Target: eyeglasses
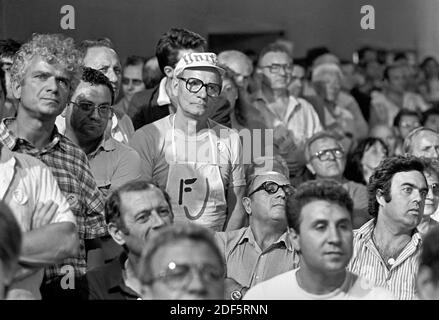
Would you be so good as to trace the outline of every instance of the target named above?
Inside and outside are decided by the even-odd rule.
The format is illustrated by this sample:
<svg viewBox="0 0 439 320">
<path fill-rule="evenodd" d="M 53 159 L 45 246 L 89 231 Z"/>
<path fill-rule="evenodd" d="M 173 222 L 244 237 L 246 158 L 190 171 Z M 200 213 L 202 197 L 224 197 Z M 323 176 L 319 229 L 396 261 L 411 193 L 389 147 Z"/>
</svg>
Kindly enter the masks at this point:
<svg viewBox="0 0 439 320">
<path fill-rule="evenodd" d="M 157 281 L 163 281 L 165 285 L 172 289 L 177 290 L 181 289 L 187 286 L 192 280 L 195 272 L 197 272 L 198 276 L 206 283 L 210 283 L 224 279 L 225 275 L 224 269 L 214 265 L 208 263 L 199 265 L 195 264 L 178 264 L 174 262 L 170 262 L 167 267 L 167 269 L 151 279 L 150 283 Z"/>
<path fill-rule="evenodd" d="M 98 109 L 99 116 L 104 118 L 106 117 L 110 117 L 112 114 L 113 110 L 110 104 L 102 104 L 98 106 L 90 102 L 85 101 L 77 102 L 70 101 L 70 103 L 71 103 L 77 107 L 82 111 L 90 114 L 93 113 L 96 108 Z"/>
<path fill-rule="evenodd" d="M 266 66 L 262 66 L 259 68 L 268 68 L 271 73 L 276 74 L 280 73 L 281 69 L 282 70 L 286 73 L 291 73 L 293 68 L 293 66 L 289 64 L 271 64 L 273 65 Z"/>
<path fill-rule="evenodd" d="M 195 78 L 186 78 L 178 77 L 178 79 L 186 82 L 186 88 L 189 92 L 193 93 L 197 93 L 204 87 L 206 87 L 206 92 L 208 96 L 213 97 L 217 97 L 220 95 L 221 91 L 221 86 L 218 84 L 213 83 L 209 83 L 205 84 L 204 82 L 199 79 Z"/>
<path fill-rule="evenodd" d="M 122 80 L 122 84 L 125 85 L 129 85 L 131 82 L 134 86 L 138 86 L 142 85 L 143 81 L 140 79 L 136 79 L 123 77 Z"/>
<path fill-rule="evenodd" d="M 439 185 L 436 183 L 434 183 L 428 186 L 429 191 L 431 189 L 434 196 L 439 196 Z"/>
<path fill-rule="evenodd" d="M 318 157 L 320 161 L 325 161 L 330 159 L 332 155 L 333 160 L 334 159 L 336 158 L 338 159 L 342 158 L 344 155 L 344 151 L 340 148 L 333 148 L 335 149 L 330 149 L 322 150 L 318 152 L 311 156 L 311 159 Z"/>
<path fill-rule="evenodd" d="M 275 182 L 271 181 L 266 181 L 261 185 L 249 194 L 248 197 L 249 197 L 253 194 L 259 191 L 264 190 L 269 194 L 275 194 L 278 190 L 280 187 L 284 191 L 287 196 L 292 195 L 295 191 L 294 187 L 288 184 L 284 185 L 280 185 Z"/>
</svg>

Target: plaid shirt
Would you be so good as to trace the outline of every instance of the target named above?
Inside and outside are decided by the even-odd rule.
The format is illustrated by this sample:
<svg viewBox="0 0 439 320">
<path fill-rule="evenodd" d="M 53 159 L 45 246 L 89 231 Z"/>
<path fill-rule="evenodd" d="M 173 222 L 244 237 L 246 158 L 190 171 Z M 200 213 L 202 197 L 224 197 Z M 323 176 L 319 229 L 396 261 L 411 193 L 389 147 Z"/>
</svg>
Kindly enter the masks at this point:
<svg viewBox="0 0 439 320">
<path fill-rule="evenodd" d="M 79 238 L 80 242 L 80 252 L 77 257 L 66 259 L 62 264 L 53 266 L 46 268 L 46 276 L 48 280 L 66 274 L 60 270 L 64 264 L 73 266 L 76 276 L 80 276 L 86 273 L 86 260 L 85 239 L 92 239 L 108 235 L 107 227 L 105 223 L 104 214 L 104 199 L 98 188 L 90 170 L 89 164 L 85 153 L 64 136 L 58 133 L 56 125 L 49 144 L 41 150 L 35 148 L 32 144 L 25 140 L 17 137 L 8 129 L 8 125 L 16 119 L 13 118 L 6 118 L 0 124 L 0 141 L 12 151 L 23 153 L 36 157 L 48 166 L 56 179 L 61 190 L 70 204 L 71 209 L 76 218 Z"/>
</svg>

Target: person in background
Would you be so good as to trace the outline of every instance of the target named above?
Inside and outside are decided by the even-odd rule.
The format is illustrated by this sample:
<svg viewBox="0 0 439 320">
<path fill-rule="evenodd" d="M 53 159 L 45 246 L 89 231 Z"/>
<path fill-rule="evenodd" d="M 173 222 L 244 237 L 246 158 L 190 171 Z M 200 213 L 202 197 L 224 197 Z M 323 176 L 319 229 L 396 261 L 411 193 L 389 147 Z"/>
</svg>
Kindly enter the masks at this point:
<svg viewBox="0 0 439 320">
<path fill-rule="evenodd" d="M 422 252 L 420 258 L 420 264 L 417 276 L 417 289 L 419 293 L 419 297 L 424 300 L 439 300 L 439 226 L 436 226 L 429 231 L 422 244 Z"/>
</svg>

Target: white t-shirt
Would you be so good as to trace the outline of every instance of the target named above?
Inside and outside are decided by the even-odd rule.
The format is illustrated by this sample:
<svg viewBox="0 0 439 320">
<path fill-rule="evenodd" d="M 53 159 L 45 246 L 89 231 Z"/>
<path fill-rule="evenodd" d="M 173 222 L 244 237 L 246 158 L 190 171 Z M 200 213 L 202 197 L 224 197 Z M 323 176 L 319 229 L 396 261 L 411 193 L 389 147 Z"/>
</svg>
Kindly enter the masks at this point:
<svg viewBox="0 0 439 320">
<path fill-rule="evenodd" d="M 296 274 L 298 269 L 294 269 L 259 284 L 249 290 L 244 297 L 244 300 L 394 300 L 393 295 L 387 290 L 383 288 L 373 286 L 369 281 L 354 274 L 348 271 L 346 273 L 346 278 L 341 287 L 328 294 L 318 295 L 312 294 L 301 288 L 298 284 Z"/>
</svg>

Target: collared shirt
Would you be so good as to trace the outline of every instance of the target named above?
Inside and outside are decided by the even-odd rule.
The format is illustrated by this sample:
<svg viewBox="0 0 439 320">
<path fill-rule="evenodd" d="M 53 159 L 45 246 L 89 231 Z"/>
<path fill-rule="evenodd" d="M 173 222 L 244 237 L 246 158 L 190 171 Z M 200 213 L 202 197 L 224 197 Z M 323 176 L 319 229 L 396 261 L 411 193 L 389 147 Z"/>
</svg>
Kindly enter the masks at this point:
<svg viewBox="0 0 439 320">
<path fill-rule="evenodd" d="M 46 275 L 48 279 L 65 275 L 61 270 L 63 265 L 69 265 L 73 266 L 77 276 L 83 275 L 86 271 L 86 262 L 85 239 L 92 239 L 102 237 L 108 235 L 108 232 L 104 217 L 104 202 L 103 197 L 97 186 L 90 169 L 87 158 L 83 151 L 64 136 L 59 134 L 55 126 L 50 143 L 41 150 L 37 149 L 29 142 L 23 139 L 16 137 L 12 132 L 8 130 L 8 126 L 15 118 L 7 118 L 2 121 L 0 125 L 0 142 L 13 151 L 30 155 L 39 159 L 48 166 L 58 183 L 59 187 L 65 196 L 76 219 L 80 245 L 80 252 L 78 256 L 64 261 L 61 265 L 46 268 Z"/>
<path fill-rule="evenodd" d="M 387 288 L 398 300 L 409 300 L 416 299 L 416 279 L 419 263 L 421 240 L 421 235 L 416 231 L 413 235 L 411 240 L 405 247 L 391 267 L 388 269 L 372 239 L 372 234 L 375 227 L 375 218 L 363 225 L 360 229 L 354 230 L 353 249 L 353 255 L 348 266 L 348 270 L 359 275 L 369 280 L 377 286 Z"/>
<path fill-rule="evenodd" d="M 81 294 L 84 299 L 89 300 L 141 300 L 140 294 L 137 293 L 125 284 L 123 276 L 125 262 L 127 261 L 127 255 L 124 251 L 120 256 L 114 259 L 110 262 L 104 265 L 88 271 L 82 283 Z"/>
<path fill-rule="evenodd" d="M 142 170 L 144 166 L 140 157 L 135 150 L 128 146 L 121 143 L 110 137 L 110 138 L 101 141 L 96 150 L 87 155 L 90 165 L 91 171 L 96 181 L 98 187 L 105 196 L 107 196 L 111 190 L 115 189 L 130 181 L 139 180 L 146 177 Z"/>
<path fill-rule="evenodd" d="M 216 232 L 215 237 L 226 262 L 227 272 L 227 277 L 232 278 L 245 287 L 251 287 L 261 282 L 269 279 L 275 276 L 298 267 L 299 263 L 299 257 L 288 237 L 286 232 L 280 236 L 280 238 L 264 250 L 261 250 L 255 239 L 254 235 L 250 227 L 245 227 L 238 230 L 223 232 Z"/>
<path fill-rule="evenodd" d="M 167 77 L 164 77 L 160 82 L 159 86 L 159 90 L 158 94 L 157 103 L 159 106 L 162 106 L 171 104 L 171 101 L 166 91 L 166 85 Z"/>
<path fill-rule="evenodd" d="M 128 145 L 129 141 L 133 135 L 135 131 L 133 124 L 130 118 L 124 113 L 120 111 L 116 110 L 115 111 L 111 120 L 111 135 L 115 140 Z"/>
</svg>

